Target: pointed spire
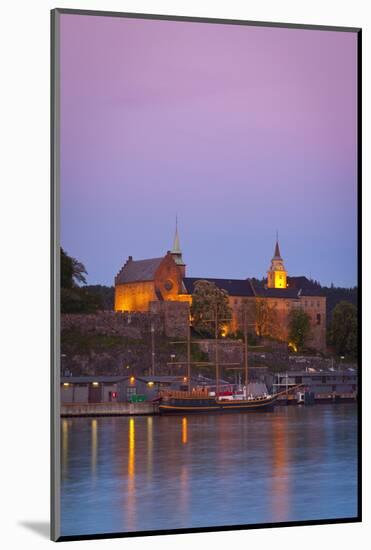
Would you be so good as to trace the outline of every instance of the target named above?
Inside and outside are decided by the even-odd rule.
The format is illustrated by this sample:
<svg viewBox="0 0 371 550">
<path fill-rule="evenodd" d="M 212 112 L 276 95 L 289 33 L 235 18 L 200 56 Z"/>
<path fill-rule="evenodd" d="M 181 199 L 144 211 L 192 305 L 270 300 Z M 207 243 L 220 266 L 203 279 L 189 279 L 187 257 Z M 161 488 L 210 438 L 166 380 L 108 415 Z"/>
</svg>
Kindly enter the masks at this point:
<svg viewBox="0 0 371 550">
<path fill-rule="evenodd" d="M 274 258 L 278 259 L 282 259 L 281 257 L 279 245 L 278 236 L 278 230 L 276 233 L 276 242 L 274 254 Z"/>
<path fill-rule="evenodd" d="M 180 244 L 178 230 L 178 220 L 176 215 L 176 223 L 175 234 L 174 238 L 173 247 L 171 251 L 174 254 L 181 254 Z"/>
<path fill-rule="evenodd" d="M 277 240 L 275 247 L 274 258 L 280 259 L 281 257 L 279 246 L 279 244 Z"/>
</svg>

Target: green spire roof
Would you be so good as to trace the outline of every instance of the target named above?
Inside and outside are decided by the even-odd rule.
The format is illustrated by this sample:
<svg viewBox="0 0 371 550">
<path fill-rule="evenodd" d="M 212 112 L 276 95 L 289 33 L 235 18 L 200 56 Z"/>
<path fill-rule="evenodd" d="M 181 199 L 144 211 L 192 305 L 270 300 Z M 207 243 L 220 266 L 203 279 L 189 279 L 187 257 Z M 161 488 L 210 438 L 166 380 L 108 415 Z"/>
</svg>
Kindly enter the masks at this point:
<svg viewBox="0 0 371 550">
<path fill-rule="evenodd" d="M 171 252 L 174 254 L 181 254 L 180 244 L 178 231 L 178 227 L 177 216 L 176 218 L 176 227 L 173 245 Z"/>
<path fill-rule="evenodd" d="M 174 240 L 173 245 L 171 252 L 172 255 L 176 264 L 178 265 L 185 266 L 182 256 L 180 245 L 178 229 L 178 225 L 177 216 L 176 219 L 176 224 Z"/>
</svg>

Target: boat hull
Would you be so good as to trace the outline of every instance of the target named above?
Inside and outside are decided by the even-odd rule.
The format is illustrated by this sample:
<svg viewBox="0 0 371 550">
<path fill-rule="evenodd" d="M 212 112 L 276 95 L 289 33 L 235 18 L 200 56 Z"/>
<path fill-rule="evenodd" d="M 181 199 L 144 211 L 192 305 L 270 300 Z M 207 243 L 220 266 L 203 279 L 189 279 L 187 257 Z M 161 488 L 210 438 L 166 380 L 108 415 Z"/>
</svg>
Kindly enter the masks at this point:
<svg viewBox="0 0 371 550">
<path fill-rule="evenodd" d="M 164 401 L 159 404 L 159 412 L 162 414 L 200 414 L 219 413 L 258 412 L 268 412 L 274 410 L 274 401 L 276 400 L 271 398 L 267 399 L 243 401 L 225 401 L 213 399 L 183 399 L 171 398 Z"/>
</svg>

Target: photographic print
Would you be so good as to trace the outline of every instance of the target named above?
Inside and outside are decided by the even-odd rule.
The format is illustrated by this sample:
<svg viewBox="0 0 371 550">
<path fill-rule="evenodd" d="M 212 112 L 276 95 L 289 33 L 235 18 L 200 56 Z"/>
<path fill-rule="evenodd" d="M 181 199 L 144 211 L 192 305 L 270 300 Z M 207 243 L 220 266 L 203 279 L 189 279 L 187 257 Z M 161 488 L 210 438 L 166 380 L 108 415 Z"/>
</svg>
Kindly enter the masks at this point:
<svg viewBox="0 0 371 550">
<path fill-rule="evenodd" d="M 360 29 L 307 26 L 66 10 L 52 11 L 52 141 L 53 242 L 52 523 L 54 540 L 360 521 L 360 369 L 358 244 L 360 161 Z"/>
</svg>

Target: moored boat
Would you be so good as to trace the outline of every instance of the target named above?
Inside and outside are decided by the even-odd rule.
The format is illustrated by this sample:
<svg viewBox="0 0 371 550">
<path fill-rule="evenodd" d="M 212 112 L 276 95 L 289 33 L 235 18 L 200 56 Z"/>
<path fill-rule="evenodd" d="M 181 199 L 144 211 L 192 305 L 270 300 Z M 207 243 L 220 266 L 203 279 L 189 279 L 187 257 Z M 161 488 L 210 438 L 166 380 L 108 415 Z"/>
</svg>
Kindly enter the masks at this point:
<svg viewBox="0 0 371 550">
<path fill-rule="evenodd" d="M 159 412 L 162 414 L 183 414 L 206 413 L 223 413 L 246 412 L 268 412 L 274 410 L 274 403 L 281 394 L 287 392 L 282 392 L 278 394 L 257 396 L 243 396 L 237 395 L 227 399 L 222 396 L 211 395 L 204 392 L 185 392 L 177 391 L 175 392 L 164 392 L 160 395 L 159 404 Z"/>
</svg>

